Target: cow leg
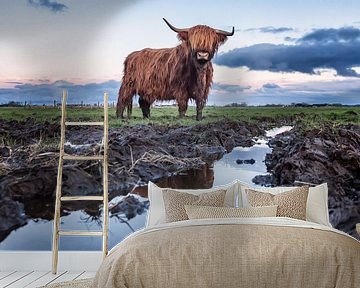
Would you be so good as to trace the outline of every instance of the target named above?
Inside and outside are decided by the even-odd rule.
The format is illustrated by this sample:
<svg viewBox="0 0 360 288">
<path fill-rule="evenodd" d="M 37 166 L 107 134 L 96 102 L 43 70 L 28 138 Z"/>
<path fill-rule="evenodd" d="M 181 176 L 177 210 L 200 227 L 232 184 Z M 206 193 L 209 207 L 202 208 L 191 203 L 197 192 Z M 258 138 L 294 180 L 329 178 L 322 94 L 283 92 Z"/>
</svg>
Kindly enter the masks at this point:
<svg viewBox="0 0 360 288">
<path fill-rule="evenodd" d="M 202 100 L 198 100 L 197 98 L 196 103 L 196 120 L 199 121 L 203 119 L 202 112 L 203 109 L 205 105 L 205 102 Z"/>
<path fill-rule="evenodd" d="M 178 101 L 178 105 L 179 115 L 180 118 L 184 118 L 188 107 L 188 101 L 186 100 L 180 100 L 182 101 Z"/>
<path fill-rule="evenodd" d="M 121 100 L 118 100 L 117 104 L 116 113 L 116 117 L 119 118 L 124 118 L 123 114 L 124 112 L 125 107 L 121 102 Z"/>
<path fill-rule="evenodd" d="M 132 107 L 133 109 L 132 101 L 128 104 L 127 109 L 127 117 L 130 119 L 132 115 Z"/>
<path fill-rule="evenodd" d="M 124 118 L 124 111 L 126 107 L 128 110 L 128 118 L 131 114 L 132 102 L 132 98 L 134 94 L 132 90 L 131 91 L 126 83 L 123 83 L 120 88 L 119 90 L 117 106 L 116 110 L 116 114 L 117 118 Z M 129 111 L 130 109 L 130 113 Z"/>
<path fill-rule="evenodd" d="M 142 111 L 144 119 L 145 118 L 149 118 L 150 116 L 150 109 L 151 103 L 148 102 L 140 97 L 139 100 L 139 105 Z"/>
</svg>

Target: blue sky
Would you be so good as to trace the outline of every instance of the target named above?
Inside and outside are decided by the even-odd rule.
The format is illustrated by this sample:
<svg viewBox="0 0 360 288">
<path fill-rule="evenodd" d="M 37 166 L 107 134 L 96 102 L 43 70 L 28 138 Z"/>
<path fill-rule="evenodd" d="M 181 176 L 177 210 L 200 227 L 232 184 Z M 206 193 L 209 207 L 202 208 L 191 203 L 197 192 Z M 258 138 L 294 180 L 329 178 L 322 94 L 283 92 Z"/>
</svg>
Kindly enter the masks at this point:
<svg viewBox="0 0 360 288">
<path fill-rule="evenodd" d="M 269 104 L 288 104 L 294 102 L 360 104 L 360 1 L 320 0 L 224 1 L 108 0 L 101 1 L 95 0 L 79 1 L 67 0 L 1 0 L 0 8 L 0 104 L 13 100 L 22 102 L 47 103 L 60 99 L 61 89 L 68 88 L 71 102 L 96 102 L 102 99 L 102 92 L 106 90 L 110 93 L 110 101 L 116 101 L 125 57 L 133 51 L 148 47 L 155 48 L 172 47 L 178 44 L 177 36 L 162 21 L 163 16 L 176 26 L 187 27 L 202 24 L 225 30 L 235 26 L 236 32 L 219 50 L 214 60 L 214 83 L 207 102 L 212 105 L 221 105 L 237 102 L 245 102 L 250 105 Z"/>
</svg>

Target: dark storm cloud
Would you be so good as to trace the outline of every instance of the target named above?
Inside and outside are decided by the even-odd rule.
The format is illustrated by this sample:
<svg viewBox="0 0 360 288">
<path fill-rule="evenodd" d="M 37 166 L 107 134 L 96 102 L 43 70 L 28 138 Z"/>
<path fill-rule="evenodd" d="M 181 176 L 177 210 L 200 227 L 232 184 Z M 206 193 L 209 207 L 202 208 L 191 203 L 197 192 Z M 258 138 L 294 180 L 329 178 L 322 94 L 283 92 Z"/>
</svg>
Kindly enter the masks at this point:
<svg viewBox="0 0 360 288">
<path fill-rule="evenodd" d="M 278 28 L 270 26 L 266 26 L 268 27 L 263 27 L 259 28 L 259 31 L 265 33 L 272 33 L 276 34 L 278 33 L 289 32 L 294 30 L 293 28 L 285 27 L 278 27 Z"/>
<path fill-rule="evenodd" d="M 64 12 L 64 11 L 69 8 L 65 5 L 55 1 L 45 0 L 28 0 L 28 3 L 33 6 L 36 7 L 42 7 L 50 10 L 53 12 Z"/>
<path fill-rule="evenodd" d="M 251 88 L 251 86 L 246 86 L 227 84 L 213 83 L 211 87 L 212 90 L 215 91 L 221 92 L 232 93 L 243 92 L 243 91 Z"/>
<path fill-rule="evenodd" d="M 237 48 L 217 56 L 214 61 L 216 64 L 231 67 L 238 67 L 245 66 L 252 70 L 266 70 L 274 72 L 299 72 L 311 74 L 315 74 L 316 68 L 330 68 L 335 69 L 338 75 L 360 77 L 353 68 L 360 65 L 360 29 L 352 27 L 346 27 L 338 29 L 320 29 L 312 32 L 297 40 L 296 45 L 279 45 L 264 43 L 242 48 Z"/>
<path fill-rule="evenodd" d="M 319 29 L 312 32 L 306 35 L 298 40 L 299 43 L 318 44 L 341 43 L 345 43 L 360 42 L 360 29 L 353 27 L 344 27 L 337 29 Z"/>
<path fill-rule="evenodd" d="M 286 32 L 294 31 L 294 29 L 289 27 L 282 27 L 264 26 L 266 27 L 252 28 L 247 29 L 244 31 L 258 31 L 264 33 L 269 33 L 276 34 Z"/>
<path fill-rule="evenodd" d="M 265 84 L 261 87 L 268 89 L 273 89 L 280 88 L 280 86 L 274 83 L 267 83 Z"/>
<path fill-rule="evenodd" d="M 48 84 L 29 84 L 29 83 L 17 85 L 13 88 L 6 88 L 0 89 L 0 104 L 4 104 L 11 101 L 24 103 L 26 101 L 35 104 L 44 104 L 48 105 L 53 103 L 53 100 L 60 101 L 63 89 L 68 90 L 68 103 L 81 103 L 82 100 L 86 104 L 92 104 L 103 101 L 103 92 L 109 92 L 109 102 L 113 102 L 117 100 L 117 94 L 121 82 L 117 81 L 111 80 L 106 82 L 100 83 L 76 84 L 65 81 L 58 81 Z"/>
</svg>

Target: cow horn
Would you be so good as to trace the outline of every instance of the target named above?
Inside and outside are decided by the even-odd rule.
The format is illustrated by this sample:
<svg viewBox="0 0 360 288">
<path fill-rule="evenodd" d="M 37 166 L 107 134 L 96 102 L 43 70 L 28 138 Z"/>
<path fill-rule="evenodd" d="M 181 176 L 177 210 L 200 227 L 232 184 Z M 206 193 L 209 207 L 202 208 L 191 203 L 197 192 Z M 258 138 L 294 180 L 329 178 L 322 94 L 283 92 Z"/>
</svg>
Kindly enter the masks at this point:
<svg viewBox="0 0 360 288">
<path fill-rule="evenodd" d="M 221 30 L 216 29 L 216 32 L 219 34 L 221 34 L 225 36 L 230 36 L 234 35 L 234 27 L 233 25 L 232 32 L 229 32 Z"/>
<path fill-rule="evenodd" d="M 163 19 L 165 22 L 170 28 L 172 30 L 175 32 L 179 33 L 182 32 L 188 32 L 189 29 L 188 28 L 186 29 L 181 29 L 177 28 L 172 25 L 164 18 Z"/>
</svg>

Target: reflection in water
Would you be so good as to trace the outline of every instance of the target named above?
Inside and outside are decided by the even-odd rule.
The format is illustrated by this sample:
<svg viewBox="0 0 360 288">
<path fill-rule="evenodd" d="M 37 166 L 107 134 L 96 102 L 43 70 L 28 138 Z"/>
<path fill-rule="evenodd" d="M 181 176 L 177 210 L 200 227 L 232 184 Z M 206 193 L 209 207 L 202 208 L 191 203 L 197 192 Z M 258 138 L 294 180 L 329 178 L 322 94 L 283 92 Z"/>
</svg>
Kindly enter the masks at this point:
<svg viewBox="0 0 360 288">
<path fill-rule="evenodd" d="M 185 172 L 172 177 L 161 179 L 155 183 L 160 187 L 166 187 L 180 189 L 203 189 L 212 188 L 214 181 L 214 170 L 208 165 L 204 165 L 202 168 L 189 170 Z M 148 190 L 148 186 L 140 186 L 142 187 L 137 187 L 131 192 L 139 195 L 143 197 L 147 197 Z"/>
<path fill-rule="evenodd" d="M 149 207 L 149 200 L 141 200 L 137 197 L 133 195 L 129 195 L 127 196 L 120 196 L 113 199 L 109 202 L 110 218 L 116 219 L 121 223 L 127 225 L 134 233 L 135 231 L 129 223 L 129 220 L 134 218 L 139 215 L 142 215 Z"/>
<path fill-rule="evenodd" d="M 206 165 L 202 168 L 191 170 L 176 176 L 160 180 L 156 184 L 161 187 L 168 187 L 182 189 L 191 189 L 210 188 L 214 186 L 230 183 L 236 179 L 254 185 L 251 179 L 260 174 L 267 174 L 266 167 L 264 162 L 266 153 L 271 153 L 271 149 L 267 145 L 267 141 L 263 139 L 258 139 L 256 144 L 250 148 L 237 147 L 231 153 L 225 154 L 223 158 L 210 165 Z M 133 195 L 116 197 L 110 201 L 109 206 L 111 212 L 109 222 L 109 249 L 113 247 L 127 236 L 135 231 L 144 227 L 149 203 L 147 199 L 147 186 L 134 188 Z M 46 220 L 39 220 L 40 218 L 44 219 L 44 211 L 53 210 L 53 204 L 44 199 L 40 201 L 37 199 L 27 207 L 31 207 L 30 215 L 35 219 L 30 220 L 28 224 L 12 232 L 5 240 L 0 243 L 0 250 L 51 250 L 52 224 L 52 214 L 47 212 Z M 83 203 L 86 201 L 66 203 L 61 220 L 61 228 L 68 230 L 101 230 L 101 211 L 99 211 L 99 205 L 93 202 Z M 60 250 L 77 250 L 81 251 L 94 250 L 101 250 L 101 237 L 61 237 L 59 246 Z M 270 131 L 267 137 L 274 137 L 277 133 L 291 129 L 291 126 Z M 249 159 L 253 159 L 253 164 L 237 164 Z"/>
<path fill-rule="evenodd" d="M 109 247 L 111 248 L 127 236 L 144 226 L 146 216 L 146 212 L 149 204 L 147 199 L 137 195 L 131 195 L 127 196 L 120 196 L 115 198 L 109 203 L 109 207 L 112 207 L 109 219 Z M 53 221 L 31 219 L 27 225 L 12 232 L 5 240 L 0 243 L 0 250 L 51 250 L 52 229 Z M 102 227 L 102 217 L 99 216 L 98 207 L 93 215 L 89 215 L 87 212 L 93 213 L 93 212 L 81 210 L 69 212 L 61 218 L 61 227 L 65 230 L 101 231 Z M 67 237 L 61 237 L 59 246 L 60 250 L 77 250 L 81 251 L 96 250 L 101 250 L 102 244 L 101 237 L 75 237 L 69 236 Z M 83 203 L 83 208 L 87 204 Z"/>
<path fill-rule="evenodd" d="M 214 172 L 208 165 L 204 165 L 202 169 L 197 169 L 191 170 L 176 176 L 167 178 L 157 182 L 157 185 L 161 187 L 169 187 L 181 189 L 199 189 L 210 188 L 213 186 L 214 178 Z"/>
<path fill-rule="evenodd" d="M 237 179 L 250 185 L 255 185 L 252 180 L 256 176 L 260 174 L 268 174 L 266 168 L 264 160 L 267 153 L 271 153 L 271 148 L 269 148 L 264 140 L 258 140 L 254 146 L 250 147 L 239 147 L 235 148 L 232 152 L 227 154 L 220 160 L 214 163 L 214 168 L 215 180 L 214 185 L 221 185 L 229 183 Z M 244 164 L 246 163 L 238 164 L 241 160 L 248 160 L 251 159 L 253 164 Z"/>
</svg>

